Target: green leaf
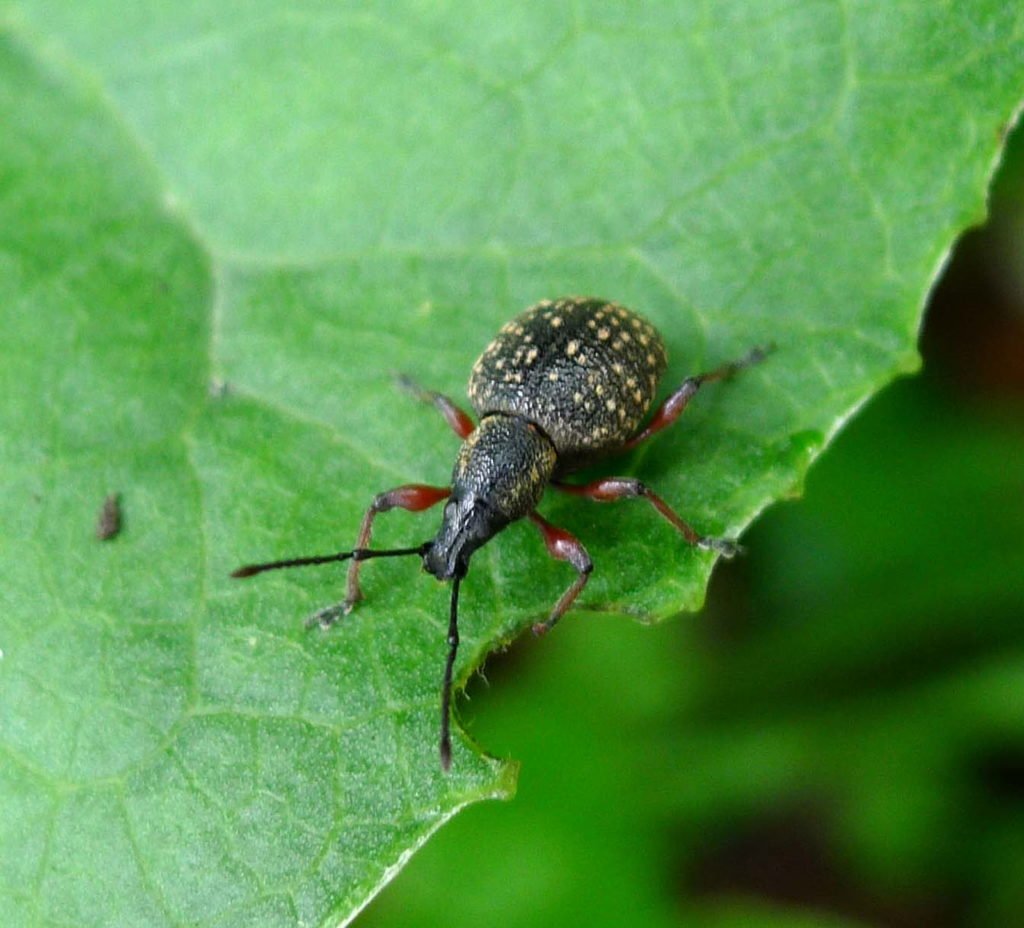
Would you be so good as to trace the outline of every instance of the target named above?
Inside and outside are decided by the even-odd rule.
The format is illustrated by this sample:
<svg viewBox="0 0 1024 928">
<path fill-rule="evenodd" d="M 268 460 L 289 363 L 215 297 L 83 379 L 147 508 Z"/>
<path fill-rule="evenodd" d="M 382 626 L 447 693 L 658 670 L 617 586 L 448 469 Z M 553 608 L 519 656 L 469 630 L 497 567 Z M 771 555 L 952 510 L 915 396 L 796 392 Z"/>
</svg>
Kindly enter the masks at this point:
<svg viewBox="0 0 1024 928">
<path fill-rule="evenodd" d="M 4 924 L 333 924 L 352 916 L 427 836 L 465 803 L 512 792 L 516 768 L 457 744 L 453 774 L 439 773 L 436 746 L 447 593 L 407 563 L 372 564 L 361 611 L 328 635 L 304 632 L 302 617 L 339 597 L 341 574 L 330 568 L 233 584 L 226 574 L 242 561 L 348 547 L 371 495 L 396 483 L 446 481 L 456 444 L 433 413 L 393 393 L 392 370 L 459 397 L 472 360 L 503 320 L 538 298 L 573 292 L 602 294 L 642 310 L 665 332 L 673 381 L 772 339 L 781 349 L 764 365 L 698 398 L 680 426 L 617 467 L 640 474 L 704 531 L 732 535 L 772 500 L 797 489 L 810 461 L 865 397 L 916 362 L 914 344 L 923 298 L 957 231 L 982 215 L 985 186 L 1024 77 L 1024 14 L 1005 3 L 830 3 L 517 9 L 494 6 L 63 4 L 25 1 L 0 11 L 0 430 L 0 552 L 0 917 Z M 584 539 L 598 567 L 581 606 L 654 619 L 699 606 L 713 559 L 687 548 L 641 506 L 592 508 L 552 498 L 543 511 Z M 546 561 L 530 526 L 517 525 L 477 555 L 464 594 L 460 679 L 547 608 L 568 582 L 565 566 Z M 117 491 L 125 509 L 122 535 L 102 543 L 91 532 L 104 496 Z M 380 521 L 380 543 L 420 541 L 432 522 L 396 514 Z"/>
</svg>

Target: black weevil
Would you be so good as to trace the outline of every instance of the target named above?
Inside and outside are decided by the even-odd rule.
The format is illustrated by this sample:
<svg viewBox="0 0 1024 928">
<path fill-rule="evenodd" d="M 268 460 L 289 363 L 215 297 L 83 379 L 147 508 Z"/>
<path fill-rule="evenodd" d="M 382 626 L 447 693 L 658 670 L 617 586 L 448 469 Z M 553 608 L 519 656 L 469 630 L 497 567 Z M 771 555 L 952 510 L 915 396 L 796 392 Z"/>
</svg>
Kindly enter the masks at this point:
<svg viewBox="0 0 1024 928">
<path fill-rule="evenodd" d="M 358 579 L 362 561 L 377 557 L 420 555 L 425 570 L 440 580 L 452 582 L 447 659 L 443 678 L 440 756 L 445 771 L 451 766 L 450 711 L 453 667 L 459 642 L 457 622 L 459 586 L 473 553 L 510 523 L 527 516 L 539 529 L 550 555 L 574 566 L 578 575 L 554 606 L 546 620 L 532 626 L 536 635 L 548 631 L 572 605 L 586 584 L 593 565 L 583 544 L 568 532 L 549 523 L 535 510 L 547 486 L 600 502 L 643 497 L 691 544 L 730 557 L 739 549 L 734 541 L 701 536 L 638 478 L 609 476 L 584 484 L 565 483 L 563 477 L 607 455 L 630 450 L 675 421 L 702 384 L 724 378 L 764 358 L 767 349 L 755 348 L 740 360 L 687 379 L 663 401 L 645 427 L 640 427 L 668 361 L 661 335 L 647 320 L 622 306 L 599 299 L 575 297 L 537 303 L 505 325 L 474 365 L 467 392 L 480 420 L 478 425 L 448 397 L 421 388 L 405 377 L 402 386 L 436 407 L 462 441 L 449 486 L 405 485 L 377 495 L 365 514 L 354 550 L 323 556 L 305 557 L 243 566 L 231 575 L 244 578 L 271 569 L 349 560 L 346 600 L 315 613 L 307 624 L 329 627 L 363 598 Z M 375 515 L 397 507 L 417 513 L 446 500 L 441 526 L 435 538 L 412 548 L 369 549 Z"/>
</svg>

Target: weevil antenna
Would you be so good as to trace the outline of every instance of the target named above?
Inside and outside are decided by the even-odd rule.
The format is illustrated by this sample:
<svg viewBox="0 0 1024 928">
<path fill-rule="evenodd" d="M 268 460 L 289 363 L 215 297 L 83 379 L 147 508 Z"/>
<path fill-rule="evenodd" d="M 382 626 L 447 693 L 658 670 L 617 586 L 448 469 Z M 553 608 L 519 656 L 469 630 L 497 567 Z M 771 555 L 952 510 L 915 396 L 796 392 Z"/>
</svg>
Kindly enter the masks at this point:
<svg viewBox="0 0 1024 928">
<path fill-rule="evenodd" d="M 449 646 L 443 681 L 440 744 L 440 760 L 443 771 L 448 772 L 451 766 L 451 749 L 450 726 L 451 700 L 453 669 L 459 643 L 458 622 L 458 602 L 461 577 L 457 574 L 452 581 L 452 588 L 449 625 L 447 641 Z"/>
<path fill-rule="evenodd" d="M 428 541 L 414 547 L 391 549 L 367 549 L 359 548 L 349 551 L 319 556 L 310 556 L 246 565 L 238 568 L 231 573 L 232 578 L 246 578 L 265 571 L 279 569 L 346 561 L 352 559 L 359 561 L 382 557 L 395 557 L 416 555 L 422 556 L 432 547 L 433 541 Z"/>
</svg>

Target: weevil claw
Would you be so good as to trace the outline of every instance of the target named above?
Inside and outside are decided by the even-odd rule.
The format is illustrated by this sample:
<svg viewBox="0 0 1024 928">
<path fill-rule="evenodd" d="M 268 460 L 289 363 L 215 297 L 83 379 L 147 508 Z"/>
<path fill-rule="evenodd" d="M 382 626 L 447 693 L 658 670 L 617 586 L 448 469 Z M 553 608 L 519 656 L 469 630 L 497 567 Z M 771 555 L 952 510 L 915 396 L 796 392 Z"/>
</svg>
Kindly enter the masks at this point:
<svg viewBox="0 0 1024 928">
<path fill-rule="evenodd" d="M 314 613 L 308 617 L 305 623 L 306 629 L 318 626 L 324 630 L 328 629 L 351 611 L 351 606 L 347 602 L 323 608 Z"/>
<path fill-rule="evenodd" d="M 697 547 L 702 549 L 714 551 L 726 559 L 730 559 L 743 552 L 743 548 L 735 539 L 724 539 L 707 537 L 703 537 L 697 543 Z"/>
</svg>

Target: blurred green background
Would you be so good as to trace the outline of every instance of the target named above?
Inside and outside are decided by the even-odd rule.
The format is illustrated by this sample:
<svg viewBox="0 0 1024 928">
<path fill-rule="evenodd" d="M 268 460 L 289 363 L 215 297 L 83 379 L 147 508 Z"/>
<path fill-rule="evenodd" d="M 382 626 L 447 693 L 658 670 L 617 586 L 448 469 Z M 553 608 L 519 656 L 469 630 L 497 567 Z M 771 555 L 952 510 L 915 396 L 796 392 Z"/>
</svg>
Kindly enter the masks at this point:
<svg viewBox="0 0 1024 928">
<path fill-rule="evenodd" d="M 523 762 L 518 798 L 469 808 L 441 831 L 357 921 L 361 925 L 739 925 L 1024 926 L 1024 132 L 1017 130 L 993 192 L 990 221 L 960 241 L 932 297 L 922 337 L 923 374 L 891 386 L 852 421 L 813 470 L 801 499 L 769 511 L 746 537 L 747 557 L 718 567 L 704 612 L 651 628 L 595 613 L 575 613 L 544 641 L 524 640 L 491 660 L 462 703 L 461 716 L 482 745 Z"/>
</svg>

